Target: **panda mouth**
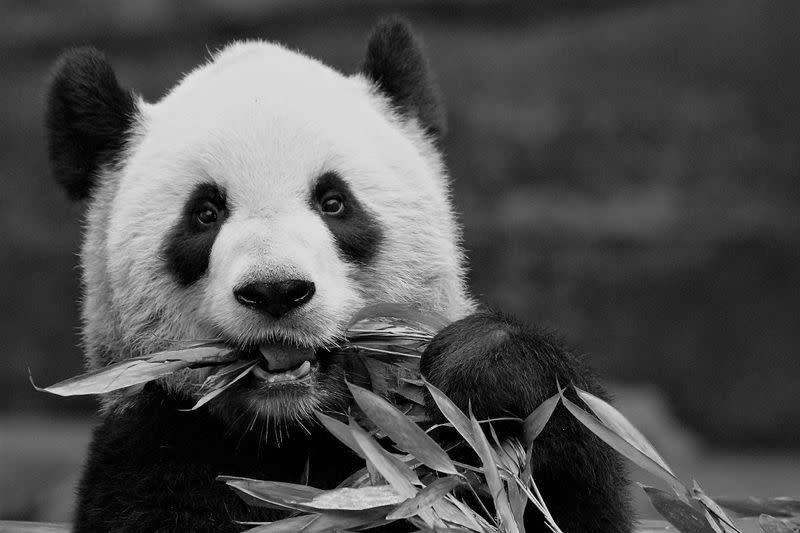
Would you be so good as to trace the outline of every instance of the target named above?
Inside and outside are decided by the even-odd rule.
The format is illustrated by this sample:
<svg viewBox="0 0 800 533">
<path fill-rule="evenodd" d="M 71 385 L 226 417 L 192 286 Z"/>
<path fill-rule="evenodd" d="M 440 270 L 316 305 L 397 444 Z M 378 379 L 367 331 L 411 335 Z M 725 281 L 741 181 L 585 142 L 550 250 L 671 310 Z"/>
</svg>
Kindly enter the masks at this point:
<svg viewBox="0 0 800 533">
<path fill-rule="evenodd" d="M 277 383 L 297 381 L 302 380 L 309 377 L 312 371 L 312 363 L 309 361 L 304 361 L 303 363 L 291 369 L 280 371 L 271 371 L 263 368 L 263 363 L 260 363 L 251 370 L 251 373 L 260 380 L 270 384 Z"/>
<path fill-rule="evenodd" d="M 314 349 L 307 347 L 299 347 L 275 343 L 265 343 L 250 351 L 252 355 L 259 358 L 259 363 L 251 369 L 251 374 L 261 382 L 272 385 L 284 384 L 308 381 L 317 367 L 317 359 Z"/>
</svg>

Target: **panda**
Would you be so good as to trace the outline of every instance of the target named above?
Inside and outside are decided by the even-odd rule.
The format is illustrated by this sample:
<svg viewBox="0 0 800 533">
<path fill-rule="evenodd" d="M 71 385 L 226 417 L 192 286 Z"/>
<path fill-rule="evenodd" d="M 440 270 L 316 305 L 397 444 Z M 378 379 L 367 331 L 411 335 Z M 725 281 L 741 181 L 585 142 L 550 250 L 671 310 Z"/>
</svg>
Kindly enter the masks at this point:
<svg viewBox="0 0 800 533">
<path fill-rule="evenodd" d="M 313 421 L 314 410 L 343 410 L 350 402 L 345 383 L 347 364 L 329 351 L 356 310 L 375 302 L 400 302 L 450 319 L 421 357 L 421 373 L 465 410 L 469 405 L 477 417 L 525 416 L 556 391 L 556 380 L 605 395 L 591 371 L 552 336 L 502 313 L 479 308 L 467 292 L 460 230 L 453 211 L 440 142 L 446 129 L 440 98 L 417 37 L 404 19 L 390 18 L 373 29 L 360 70 L 347 76 L 305 55 L 268 41 L 231 43 L 187 75 L 157 103 L 150 103 L 120 85 L 105 55 L 90 47 L 66 51 L 54 67 L 45 101 L 49 156 L 55 179 L 86 211 L 82 251 L 82 338 L 88 369 L 165 349 L 175 340 L 220 339 L 244 353 L 261 352 L 265 357 L 258 369 L 202 409 L 187 412 L 206 374 L 200 368 L 104 397 L 79 487 L 74 532 L 240 531 L 243 522 L 282 519 L 280 511 L 248 506 L 216 478 L 223 474 L 333 488 L 364 463 Z M 566 533 L 620 533 L 632 531 L 626 474 L 619 458 L 560 407 L 535 443 L 532 473 L 556 521 Z M 540 515 L 530 505 L 525 518 L 528 532 L 546 531 Z M 514 436 L 520 427 L 497 427 L 502 436 Z"/>
</svg>

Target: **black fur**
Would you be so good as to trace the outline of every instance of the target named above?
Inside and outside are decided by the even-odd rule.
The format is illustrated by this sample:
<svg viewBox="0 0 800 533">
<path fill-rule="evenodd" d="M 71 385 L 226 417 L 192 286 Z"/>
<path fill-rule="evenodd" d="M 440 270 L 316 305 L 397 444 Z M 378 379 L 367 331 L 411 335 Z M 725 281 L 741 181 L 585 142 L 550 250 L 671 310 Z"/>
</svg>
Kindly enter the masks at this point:
<svg viewBox="0 0 800 533">
<path fill-rule="evenodd" d="M 347 184 L 336 172 L 327 172 L 320 177 L 314 187 L 311 200 L 312 206 L 318 210 L 322 200 L 328 195 L 338 195 L 344 202 L 344 211 L 338 216 L 321 215 L 334 237 L 341 252 L 347 259 L 362 264 L 368 264 L 378 252 L 383 238 L 383 231 L 376 217 L 360 203 Z"/>
<path fill-rule="evenodd" d="M 414 34 L 407 22 L 399 18 L 392 18 L 383 21 L 374 29 L 369 39 L 367 53 L 361 70 L 391 101 L 397 110 L 405 115 L 417 118 L 424 129 L 436 138 L 443 135 L 446 129 L 446 122 L 438 89 L 434 81 L 418 38 Z"/>
<path fill-rule="evenodd" d="M 226 204 L 225 193 L 213 184 L 200 184 L 190 195 L 184 206 L 181 216 L 168 233 L 164 241 L 162 252 L 167 269 L 181 285 L 187 286 L 198 280 L 207 270 L 213 245 L 220 228 L 228 214 Z M 216 224 L 205 226 L 199 223 L 197 219 L 198 210 L 203 208 L 208 202 L 218 210 L 219 217 Z"/>
<path fill-rule="evenodd" d="M 454 323 L 439 332 L 421 359 L 421 372 L 433 384 L 440 388 L 465 412 L 470 406 L 478 419 L 508 416 L 524 417 L 556 391 L 556 379 L 563 386 L 572 384 L 601 397 L 606 396 L 593 374 L 552 336 L 531 329 L 507 316 L 482 311 Z M 558 407 L 544 430 L 534 442 L 533 457 L 533 476 L 556 522 L 564 531 L 572 533 L 631 533 L 632 517 L 627 497 L 627 480 L 621 457 L 573 418 L 562 405 Z M 524 519 L 527 533 L 548 531 L 536 509 L 529 505 Z M 521 428 L 517 425 L 496 427 L 501 434 L 514 435 Z M 442 415 L 429 403 L 429 412 L 439 419 Z"/>
<path fill-rule="evenodd" d="M 107 415 L 95 431 L 80 489 L 74 533 L 101 531 L 238 531 L 232 521 L 274 520 L 284 516 L 279 512 L 245 506 L 231 490 L 214 480 L 219 474 L 301 483 L 308 460 L 308 484 L 321 488 L 333 488 L 364 463 L 318 426 L 309 435 L 298 428 L 285 434 L 281 445 L 264 441 L 261 430 L 242 434 L 201 410 L 183 413 L 177 409 L 188 406 L 187 400 L 167 395 L 154 384 L 147 385 L 133 408 L 120 415 Z M 532 330 L 501 314 L 479 313 L 452 324 L 438 334 L 421 358 L 422 374 L 449 395 L 465 411 L 470 404 L 477 417 L 525 416 L 555 391 L 555 383 L 574 384 L 597 395 L 605 396 L 592 374 L 552 337 Z M 619 457 L 559 407 L 535 443 L 533 476 L 559 527 L 570 533 L 631 533 L 632 521 L 626 494 L 626 475 Z M 538 511 L 530 505 L 524 520 L 528 533 L 547 532 Z M 501 436 L 515 435 L 520 426 L 496 426 Z M 407 525 L 398 524 L 379 531 L 404 531 Z M 429 412 L 438 412 L 429 399 Z M 460 460 L 470 461 L 467 453 Z"/>
<path fill-rule="evenodd" d="M 299 483 L 303 481 L 307 461 L 309 484 L 323 488 L 332 488 L 361 466 L 362 461 L 323 429 L 317 429 L 310 435 L 298 430 L 284 436 L 281 447 L 276 445 L 273 433 L 267 443 L 261 431 L 255 430 L 245 435 L 235 432 L 202 409 L 192 412 L 178 411 L 192 403 L 168 395 L 154 384 L 149 384 L 140 395 L 135 405 L 121 415 L 107 414 L 95 430 L 82 480 L 79 487 L 77 512 L 74 521 L 74 533 L 95 532 L 231 532 L 245 530 L 232 521 L 274 520 L 286 516 L 279 511 L 248 506 L 225 484 L 215 480 L 218 475 L 236 475 L 254 478 Z"/>
<path fill-rule="evenodd" d="M 71 199 L 78 200 L 88 197 L 97 178 L 97 172 L 103 166 L 114 162 L 123 149 L 136 113 L 136 104 L 132 93 L 120 87 L 113 70 L 103 54 L 94 48 L 85 47 L 66 51 L 56 63 L 48 89 L 45 116 L 48 133 L 49 156 L 54 177 L 66 190 Z"/>
</svg>

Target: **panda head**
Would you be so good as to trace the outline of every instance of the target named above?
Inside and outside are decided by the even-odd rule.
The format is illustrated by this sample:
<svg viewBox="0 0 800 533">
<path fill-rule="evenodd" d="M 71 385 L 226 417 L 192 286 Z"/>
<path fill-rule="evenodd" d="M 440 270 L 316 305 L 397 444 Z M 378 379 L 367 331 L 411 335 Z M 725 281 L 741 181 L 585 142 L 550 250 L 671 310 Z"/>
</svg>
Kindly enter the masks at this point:
<svg viewBox="0 0 800 533">
<path fill-rule="evenodd" d="M 282 420 L 298 419 L 341 396 L 343 380 L 341 365 L 325 354 L 341 339 L 345 327 L 357 309 L 376 302 L 401 302 L 457 319 L 472 308 L 464 286 L 458 228 L 452 215 L 445 172 L 436 143 L 444 127 L 438 98 L 418 43 L 405 22 L 390 19 L 374 29 L 360 73 L 346 76 L 302 54 L 268 42 L 243 42 L 230 45 L 188 75 L 161 100 L 150 104 L 120 85 L 109 63 L 97 50 L 86 48 L 66 52 L 55 68 L 48 95 L 46 116 L 50 158 L 56 179 L 72 198 L 87 202 L 86 232 L 82 251 L 84 340 L 89 368 L 162 349 L 182 340 L 221 339 L 240 350 L 261 352 L 265 358 L 261 368 L 216 403 L 218 411 L 237 419 L 245 412 Z M 206 375 L 195 369 L 168 380 L 167 387 L 192 396 Z M 106 399 L 107 405 L 124 404 L 124 396 Z"/>
</svg>

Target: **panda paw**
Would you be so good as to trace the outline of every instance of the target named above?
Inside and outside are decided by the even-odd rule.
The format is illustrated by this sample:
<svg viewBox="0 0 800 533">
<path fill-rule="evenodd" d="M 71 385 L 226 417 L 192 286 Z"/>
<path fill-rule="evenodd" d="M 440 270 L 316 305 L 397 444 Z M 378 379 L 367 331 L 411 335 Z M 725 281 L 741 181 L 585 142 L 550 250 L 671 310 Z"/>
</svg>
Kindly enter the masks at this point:
<svg viewBox="0 0 800 533">
<path fill-rule="evenodd" d="M 449 325 L 439 332 L 422 355 L 421 372 L 427 380 L 442 390 L 463 410 L 470 408 L 480 418 L 503 416 L 524 417 L 543 401 L 556 392 L 558 383 L 592 387 L 590 372 L 551 335 L 531 328 L 505 314 L 483 311 L 468 316 Z"/>
<path fill-rule="evenodd" d="M 509 417 L 524 418 L 547 398 L 555 394 L 558 384 L 574 385 L 601 397 L 606 396 L 590 370 L 552 335 L 529 327 L 506 315 L 489 312 L 479 312 L 446 326 L 431 342 L 422 356 L 420 365 L 423 376 L 441 390 L 465 412 L 470 409 L 478 419 Z M 623 463 L 616 453 L 587 430 L 562 407 L 558 407 L 542 433 L 533 444 L 533 475 L 556 521 L 563 530 L 575 533 L 629 533 L 632 529 L 632 516 L 627 498 L 627 479 Z M 530 508 L 525 513 L 525 527 L 529 533 L 547 531 L 537 510 Z M 507 423 L 503 426 L 494 423 L 499 438 L 520 437 L 519 424 Z M 434 420 L 441 421 L 441 415 L 430 400 L 427 410 Z"/>
</svg>

